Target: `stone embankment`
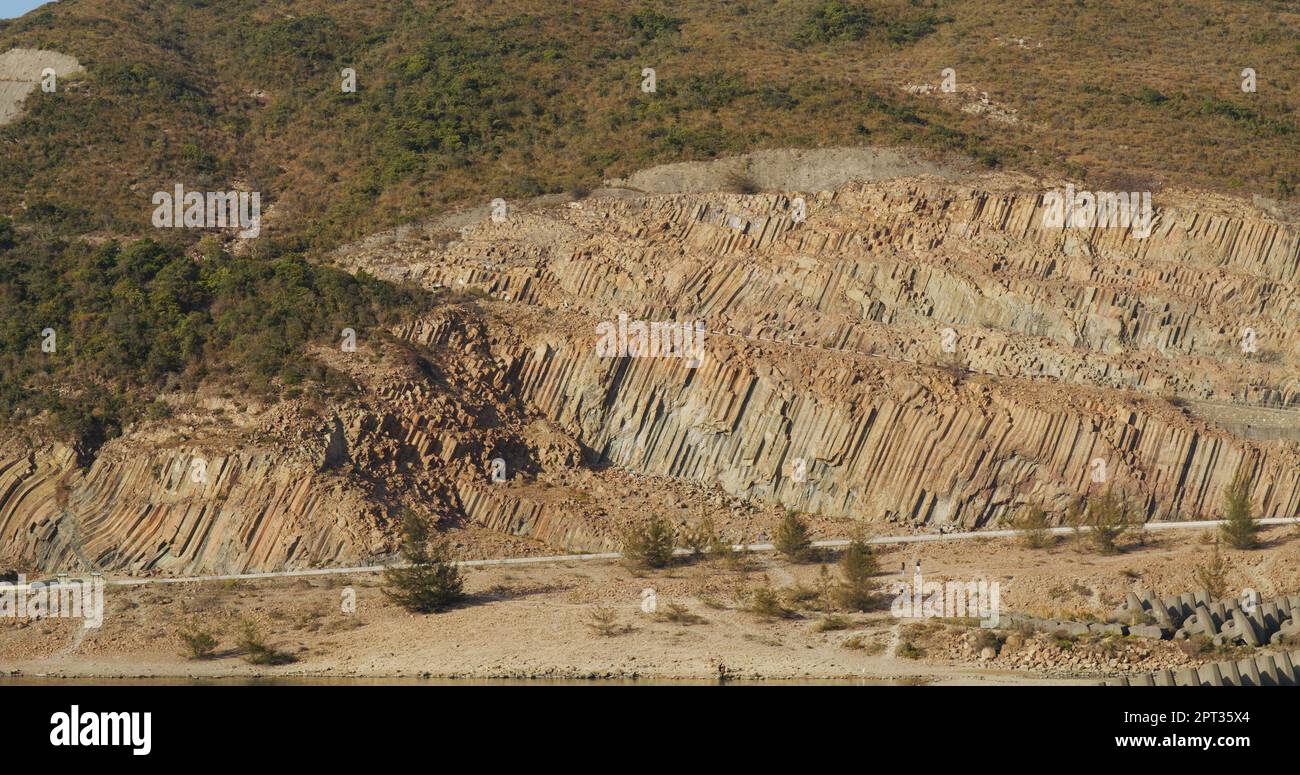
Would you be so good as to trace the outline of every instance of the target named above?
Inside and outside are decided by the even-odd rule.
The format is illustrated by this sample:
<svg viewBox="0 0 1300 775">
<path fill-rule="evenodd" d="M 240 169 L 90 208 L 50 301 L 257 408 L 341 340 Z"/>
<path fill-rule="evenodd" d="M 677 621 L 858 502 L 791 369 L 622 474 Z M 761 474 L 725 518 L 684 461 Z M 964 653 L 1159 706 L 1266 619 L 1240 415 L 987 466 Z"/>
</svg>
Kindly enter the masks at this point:
<svg viewBox="0 0 1300 775">
<path fill-rule="evenodd" d="M 1135 593 L 1130 591 L 1126 600 L 1107 621 L 1085 621 L 1038 618 L 1015 613 L 1001 614 L 1001 625 L 1021 629 L 1069 635 L 1126 636 L 1180 641 L 1202 636 L 1216 646 L 1237 644 L 1252 647 L 1300 642 L 1300 593 L 1262 601 L 1231 598 L 1213 599 L 1206 590 L 1159 598 L 1150 589 Z"/>
<path fill-rule="evenodd" d="M 1263 654 L 1238 660 L 1231 660 L 1211 663 L 1195 668 L 1185 668 L 1175 671 L 1166 669 L 1134 676 L 1120 676 L 1108 679 L 1103 684 L 1111 686 L 1300 686 L 1300 673 L 1295 666 L 1300 663 L 1300 651 L 1280 651 L 1272 654 Z"/>
</svg>

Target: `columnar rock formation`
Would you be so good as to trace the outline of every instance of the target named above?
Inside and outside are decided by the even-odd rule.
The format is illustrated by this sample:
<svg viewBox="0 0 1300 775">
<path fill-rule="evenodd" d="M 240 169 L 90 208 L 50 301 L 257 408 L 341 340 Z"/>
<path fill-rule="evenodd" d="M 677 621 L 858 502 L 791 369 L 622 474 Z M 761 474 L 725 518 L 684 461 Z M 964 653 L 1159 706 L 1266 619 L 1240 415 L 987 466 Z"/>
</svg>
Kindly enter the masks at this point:
<svg viewBox="0 0 1300 775">
<path fill-rule="evenodd" d="M 1151 236 L 1141 240 L 1126 229 L 1054 230 L 1041 225 L 1041 192 L 1019 179 L 998 177 L 973 186 L 919 180 L 861 184 L 805 197 L 808 221 L 796 224 L 794 195 L 706 195 L 603 199 L 536 211 L 462 230 L 459 240 L 433 250 L 413 242 L 350 255 L 346 260 L 392 277 L 490 294 L 496 352 L 522 399 L 620 467 L 718 484 L 731 493 L 826 514 L 974 527 L 1005 517 L 1031 497 L 1062 509 L 1070 499 L 1111 484 L 1129 492 L 1144 518 L 1169 519 L 1215 514 L 1222 489 L 1240 467 L 1253 474 L 1255 505 L 1269 517 L 1300 514 L 1300 382 L 1297 378 L 1300 231 L 1231 201 L 1170 193 L 1158 207 Z M 598 357 L 594 324 L 625 313 L 635 320 L 705 321 L 712 334 L 700 369 L 674 359 Z M 944 328 L 952 328 L 953 353 L 943 352 Z M 795 460 L 808 470 L 805 482 L 791 475 Z M 404 334 L 431 343 L 424 330 Z"/>
<path fill-rule="evenodd" d="M 245 449 L 220 453 L 200 448 L 156 450 L 142 455 L 121 445 L 112 445 L 84 472 L 71 464 L 71 451 L 63 447 L 44 450 L 0 464 L 0 531 L 9 550 L 32 560 L 38 568 L 188 571 L 303 566 L 331 558 L 365 556 L 369 538 L 360 529 L 366 520 L 349 519 L 352 512 L 364 510 L 365 504 L 303 467 L 270 450 Z"/>
<path fill-rule="evenodd" d="M 363 337 L 357 354 L 323 349 L 316 355 L 357 381 L 359 395 L 334 401 L 303 399 L 200 422 L 144 424 L 107 445 L 88 469 L 78 469 L 68 450 L 10 442 L 0 457 L 0 546 L 45 569 L 80 564 L 139 573 L 256 570 L 369 561 L 394 549 L 392 522 L 405 507 L 430 512 L 455 525 L 532 538 L 564 551 L 613 549 L 622 523 L 688 504 L 691 517 L 713 510 L 739 540 L 754 537 L 746 506 L 942 528 L 993 525 L 1036 498 L 1059 516 L 1072 501 L 1114 486 L 1129 497 L 1137 516 L 1159 520 L 1218 515 L 1223 487 L 1244 469 L 1259 515 L 1300 517 L 1300 231 L 1233 200 L 1158 193 L 1152 235 L 1140 240 L 1127 229 L 1052 230 L 1041 224 L 1042 187 L 1020 177 L 994 176 L 968 184 L 925 178 L 849 184 L 834 191 L 644 196 L 625 191 L 558 206 L 515 209 L 500 224 L 486 217 L 440 239 L 373 239 L 338 256 L 349 267 L 442 289 L 439 307 L 383 336 Z M 597 324 L 618 322 L 621 312 L 633 320 L 703 324 L 703 363 L 680 357 L 609 357 L 597 349 Z M 206 482 L 189 478 L 195 456 L 205 460 Z M 495 459 L 505 462 L 508 482 L 490 479 Z"/>
</svg>

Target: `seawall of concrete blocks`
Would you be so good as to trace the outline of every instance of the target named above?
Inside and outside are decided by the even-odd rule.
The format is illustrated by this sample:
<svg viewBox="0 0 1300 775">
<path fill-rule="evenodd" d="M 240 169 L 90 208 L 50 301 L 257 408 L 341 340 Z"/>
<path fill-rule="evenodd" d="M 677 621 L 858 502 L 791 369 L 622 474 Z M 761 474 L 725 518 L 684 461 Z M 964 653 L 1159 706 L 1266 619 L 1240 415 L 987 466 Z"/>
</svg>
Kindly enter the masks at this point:
<svg viewBox="0 0 1300 775">
<path fill-rule="evenodd" d="M 1186 668 L 1174 671 L 1168 669 L 1131 676 L 1121 676 L 1107 679 L 1103 685 L 1112 686 L 1300 686 L 1300 673 L 1296 666 L 1300 661 L 1300 650 L 1291 652 L 1283 651 L 1258 655 L 1248 658 L 1211 663 L 1195 668 Z"/>
</svg>

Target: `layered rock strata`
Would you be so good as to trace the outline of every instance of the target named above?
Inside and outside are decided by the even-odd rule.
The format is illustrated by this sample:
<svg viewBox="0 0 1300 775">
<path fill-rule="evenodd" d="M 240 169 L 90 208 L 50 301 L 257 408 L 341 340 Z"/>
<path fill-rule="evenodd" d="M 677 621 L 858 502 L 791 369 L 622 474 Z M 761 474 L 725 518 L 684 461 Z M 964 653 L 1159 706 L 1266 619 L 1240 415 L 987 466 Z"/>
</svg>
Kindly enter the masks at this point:
<svg viewBox="0 0 1300 775">
<path fill-rule="evenodd" d="M 374 239 L 338 256 L 346 266 L 442 290 L 437 308 L 385 335 L 364 335 L 354 355 L 323 348 L 316 356 L 356 381 L 353 397 L 296 399 L 274 407 L 141 425 L 105 446 L 85 469 L 66 448 L 10 440 L 0 451 L 0 548 L 41 569 L 91 568 L 138 573 L 230 572 L 369 562 L 393 552 L 393 524 L 405 510 L 567 551 L 612 549 L 624 524 L 666 512 L 679 521 L 713 517 L 738 540 L 756 539 L 762 515 L 790 508 L 832 518 L 940 529 L 993 525 L 1040 499 L 1058 520 L 1071 503 L 1113 487 L 1127 496 L 1137 518 L 1163 520 L 1218 515 L 1224 486 L 1244 470 L 1258 515 L 1300 517 L 1300 240 L 1296 227 L 1229 199 L 1159 193 L 1151 236 L 1139 240 L 1129 229 L 1055 230 L 1042 226 L 1043 187 L 1010 175 L 965 182 L 920 178 L 845 185 L 833 191 L 734 194 L 614 195 L 485 218 L 441 239 Z M 597 325 L 617 322 L 621 312 L 631 319 L 703 326 L 703 358 L 608 357 L 597 349 Z M 498 459 L 509 473 L 503 482 L 491 476 Z"/>
</svg>

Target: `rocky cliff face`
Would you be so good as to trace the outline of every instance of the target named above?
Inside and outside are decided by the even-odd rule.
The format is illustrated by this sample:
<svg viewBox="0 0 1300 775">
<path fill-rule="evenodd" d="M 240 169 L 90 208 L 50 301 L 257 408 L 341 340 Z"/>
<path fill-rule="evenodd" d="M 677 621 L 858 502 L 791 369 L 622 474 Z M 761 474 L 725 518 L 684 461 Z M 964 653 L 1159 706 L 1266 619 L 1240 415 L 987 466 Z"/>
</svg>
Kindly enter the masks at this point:
<svg viewBox="0 0 1300 775">
<path fill-rule="evenodd" d="M 440 308 L 349 353 L 322 349 L 317 357 L 354 377 L 359 395 L 333 404 L 309 400 L 142 426 L 105 446 L 90 468 L 78 469 L 68 449 L 10 443 L 0 461 L 0 546 L 35 567 L 178 573 L 260 570 L 367 562 L 393 551 L 392 522 L 403 507 L 434 513 L 475 552 L 610 549 L 622 525 L 660 513 L 682 522 L 708 516 L 735 540 L 758 540 L 770 518 L 784 508 L 877 523 L 977 527 L 997 522 L 1035 498 L 1059 514 L 1074 500 L 1114 486 L 1149 520 L 1218 515 L 1222 489 L 1241 468 L 1251 473 L 1255 509 L 1264 516 L 1300 516 L 1300 231 L 1238 202 L 1174 193 L 1157 195 L 1153 234 L 1140 240 L 1127 229 L 1057 230 L 1042 227 L 1042 189 L 1021 178 L 998 176 L 961 183 L 924 178 L 853 184 L 804 196 L 805 221 L 793 194 L 611 195 L 469 223 L 450 240 L 373 239 L 339 256 L 347 266 L 444 289 Z M 682 357 L 604 357 L 596 326 L 617 322 L 621 312 L 631 320 L 700 324 L 707 331 L 698 368 Z M 533 544 L 484 544 L 483 535 L 533 538 Z"/>
<path fill-rule="evenodd" d="M 6 560 L 24 567 L 155 573 L 235 572 L 370 563 L 394 551 L 392 522 L 402 508 L 416 508 L 442 518 L 460 513 L 451 483 L 463 468 L 501 444 L 511 444 L 511 424 L 495 420 L 511 410 L 492 402 L 491 390 L 475 383 L 473 354 L 456 353 L 460 373 L 450 378 L 419 355 L 380 339 L 349 353 L 322 350 L 317 356 L 358 379 L 360 396 L 331 404 L 303 398 L 269 408 L 227 400 L 179 400 L 176 415 L 165 421 L 143 423 L 103 447 L 88 468 L 78 468 L 73 450 L 55 444 L 36 448 L 12 441 L 0 456 L 0 543 Z"/>
<path fill-rule="evenodd" d="M 1175 193 L 1158 210 L 1152 236 L 1140 240 L 1124 229 L 1065 230 L 1041 227 L 1041 190 L 892 182 L 854 185 L 840 191 L 808 196 L 809 221 L 794 225 L 789 196 L 661 196 L 584 203 L 581 207 L 520 213 L 504 223 L 471 228 L 445 252 L 387 245 L 402 258 L 379 266 L 388 275 L 459 288 L 476 286 L 518 303 L 587 311 L 604 321 L 619 311 L 650 319 L 699 317 L 732 333 L 892 355 L 907 360 L 936 361 L 942 327 L 954 327 L 962 359 L 975 370 L 1199 398 L 1262 397 L 1287 404 L 1300 402 L 1300 379 L 1297 374 L 1300 252 L 1297 229 L 1232 203 L 1206 198 L 1210 212 L 1193 210 Z M 1240 352 L 1244 329 L 1252 329 L 1257 352 L 1249 357 Z M 354 265 L 375 267 L 371 256 L 351 256 Z M 996 178 L 987 182 L 1009 187 L 1024 181 Z"/>
<path fill-rule="evenodd" d="M 796 224 L 793 197 L 706 195 L 604 199 L 528 213 L 462 230 L 460 239 L 436 251 L 390 244 L 384 263 L 362 253 L 349 260 L 425 284 L 480 289 L 492 297 L 499 356 L 519 397 L 619 467 L 715 484 L 738 497 L 777 501 L 791 508 L 857 518 L 977 526 L 1008 516 L 1029 497 L 1063 508 L 1070 499 L 1113 485 L 1127 492 L 1147 519 L 1168 519 L 1217 514 L 1222 488 L 1241 466 L 1254 475 L 1256 505 L 1267 516 L 1297 515 L 1300 424 L 1300 337 L 1294 323 L 1300 310 L 1300 242 L 1296 228 L 1233 201 L 1175 193 L 1159 197 L 1151 236 L 1142 240 L 1126 229 L 1064 230 L 1043 227 L 1041 190 L 1013 177 L 993 177 L 976 185 L 914 180 L 854 185 L 805 197 L 809 220 Z M 615 321 L 621 312 L 636 320 L 705 321 L 710 334 L 704 366 L 691 370 L 679 359 L 598 357 L 595 324 Z"/>
<path fill-rule="evenodd" d="M 1028 499 L 1039 498 L 1061 510 L 1075 497 L 1113 485 L 1130 494 L 1146 518 L 1170 519 L 1217 513 L 1221 491 L 1241 465 L 1255 474 L 1255 505 L 1269 516 L 1291 516 L 1300 508 L 1300 475 L 1294 443 L 1257 444 L 1210 426 L 1161 399 L 1115 397 L 1104 390 L 967 377 L 959 381 L 943 372 L 868 358 L 833 357 L 821 351 L 714 338 L 704 365 L 692 371 L 679 361 L 598 358 L 580 328 L 567 337 L 551 329 L 530 339 L 499 345 L 520 396 L 609 461 L 628 469 L 715 485 L 740 498 L 777 502 L 786 507 L 841 517 L 977 527 L 1010 515 Z M 1106 483 L 1093 482 L 1096 460 L 1106 467 Z M 502 329 L 526 330 L 519 315 Z"/>
<path fill-rule="evenodd" d="M 70 449 L 55 447 L 36 451 L 23 458 L 10 458 L 0 465 L 0 532 L 8 549 L 43 569 L 189 572 L 233 572 L 253 568 L 305 567 L 316 563 L 360 558 L 381 547 L 366 532 L 365 504 L 345 486 L 285 460 L 273 450 L 242 449 L 223 453 L 199 448 L 161 450 L 139 455 L 132 444 L 110 445 L 86 471 L 72 465 Z"/>
</svg>

